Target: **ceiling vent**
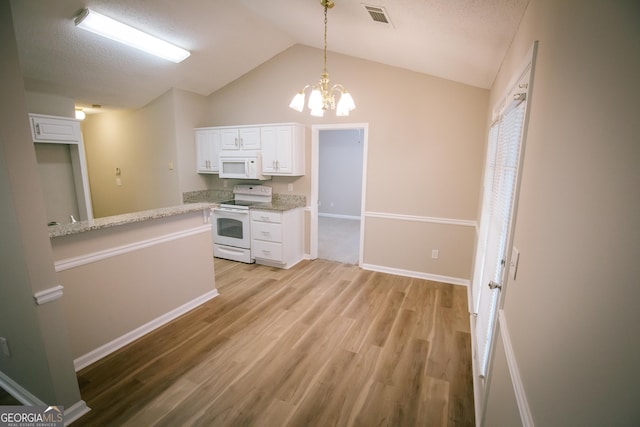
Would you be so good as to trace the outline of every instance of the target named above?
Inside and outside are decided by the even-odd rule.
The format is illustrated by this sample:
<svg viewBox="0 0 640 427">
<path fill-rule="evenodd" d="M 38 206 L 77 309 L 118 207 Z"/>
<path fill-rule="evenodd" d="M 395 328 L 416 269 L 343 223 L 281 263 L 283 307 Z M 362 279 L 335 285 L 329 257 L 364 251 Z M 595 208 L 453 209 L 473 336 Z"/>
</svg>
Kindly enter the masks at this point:
<svg viewBox="0 0 640 427">
<path fill-rule="evenodd" d="M 392 25 L 386 11 L 383 7 L 379 6 L 367 5 L 365 4 L 363 5 L 369 14 L 373 21 L 384 24 L 388 25 Z"/>
</svg>

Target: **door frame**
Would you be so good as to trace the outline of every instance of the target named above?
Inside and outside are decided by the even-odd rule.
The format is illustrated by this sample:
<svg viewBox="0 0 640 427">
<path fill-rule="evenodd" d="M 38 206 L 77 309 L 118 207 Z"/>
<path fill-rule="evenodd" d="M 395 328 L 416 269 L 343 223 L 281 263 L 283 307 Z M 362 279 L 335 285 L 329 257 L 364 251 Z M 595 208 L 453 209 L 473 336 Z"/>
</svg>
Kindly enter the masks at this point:
<svg viewBox="0 0 640 427">
<path fill-rule="evenodd" d="M 321 131 L 330 130 L 351 130 L 362 129 L 363 136 L 362 179 L 361 204 L 360 213 L 360 222 L 359 265 L 363 265 L 364 231 L 364 208 L 366 205 L 366 194 L 368 147 L 368 123 L 348 123 L 344 124 L 334 124 L 312 125 L 311 129 L 312 133 L 311 144 L 311 191 L 309 203 L 310 209 L 310 259 L 318 259 L 318 209 L 319 187 L 319 140 Z"/>
</svg>

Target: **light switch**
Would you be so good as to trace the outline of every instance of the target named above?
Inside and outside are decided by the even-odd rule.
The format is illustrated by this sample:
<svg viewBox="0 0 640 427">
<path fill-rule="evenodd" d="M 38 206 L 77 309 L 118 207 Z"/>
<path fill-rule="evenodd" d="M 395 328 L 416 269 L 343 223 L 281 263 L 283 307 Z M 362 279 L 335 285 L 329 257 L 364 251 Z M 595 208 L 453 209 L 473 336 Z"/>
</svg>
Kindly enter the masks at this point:
<svg viewBox="0 0 640 427">
<path fill-rule="evenodd" d="M 294 184 L 290 183 L 288 185 L 288 191 L 293 191 L 293 185 Z"/>
</svg>

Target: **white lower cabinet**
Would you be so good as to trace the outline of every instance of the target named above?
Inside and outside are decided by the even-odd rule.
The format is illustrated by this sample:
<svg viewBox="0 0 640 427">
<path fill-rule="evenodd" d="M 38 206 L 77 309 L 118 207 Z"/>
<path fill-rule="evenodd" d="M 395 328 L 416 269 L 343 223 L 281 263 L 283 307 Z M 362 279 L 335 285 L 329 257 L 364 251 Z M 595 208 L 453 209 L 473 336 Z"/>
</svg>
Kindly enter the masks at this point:
<svg viewBox="0 0 640 427">
<path fill-rule="evenodd" d="M 252 241 L 251 246 L 252 256 L 257 263 L 282 268 L 289 268 L 303 259 L 303 220 L 301 207 L 281 212 L 251 209 L 251 235 Z"/>
</svg>

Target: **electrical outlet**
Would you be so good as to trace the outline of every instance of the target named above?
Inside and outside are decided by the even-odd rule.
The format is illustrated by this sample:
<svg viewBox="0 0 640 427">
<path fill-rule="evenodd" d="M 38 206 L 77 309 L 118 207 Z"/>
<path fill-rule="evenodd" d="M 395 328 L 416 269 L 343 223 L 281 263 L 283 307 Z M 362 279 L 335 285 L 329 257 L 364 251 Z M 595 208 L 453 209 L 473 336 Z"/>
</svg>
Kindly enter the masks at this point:
<svg viewBox="0 0 640 427">
<path fill-rule="evenodd" d="M 9 348 L 7 339 L 3 337 L 0 337 L 0 354 L 5 355 L 3 356 L 10 357 L 11 355 L 10 348 Z"/>
<path fill-rule="evenodd" d="M 294 184 L 290 183 L 288 185 L 288 191 L 293 191 L 293 185 Z"/>
<path fill-rule="evenodd" d="M 433 249 L 432 252 L 432 259 L 437 259 L 435 260 L 439 259 L 439 250 L 437 249 Z"/>
</svg>

